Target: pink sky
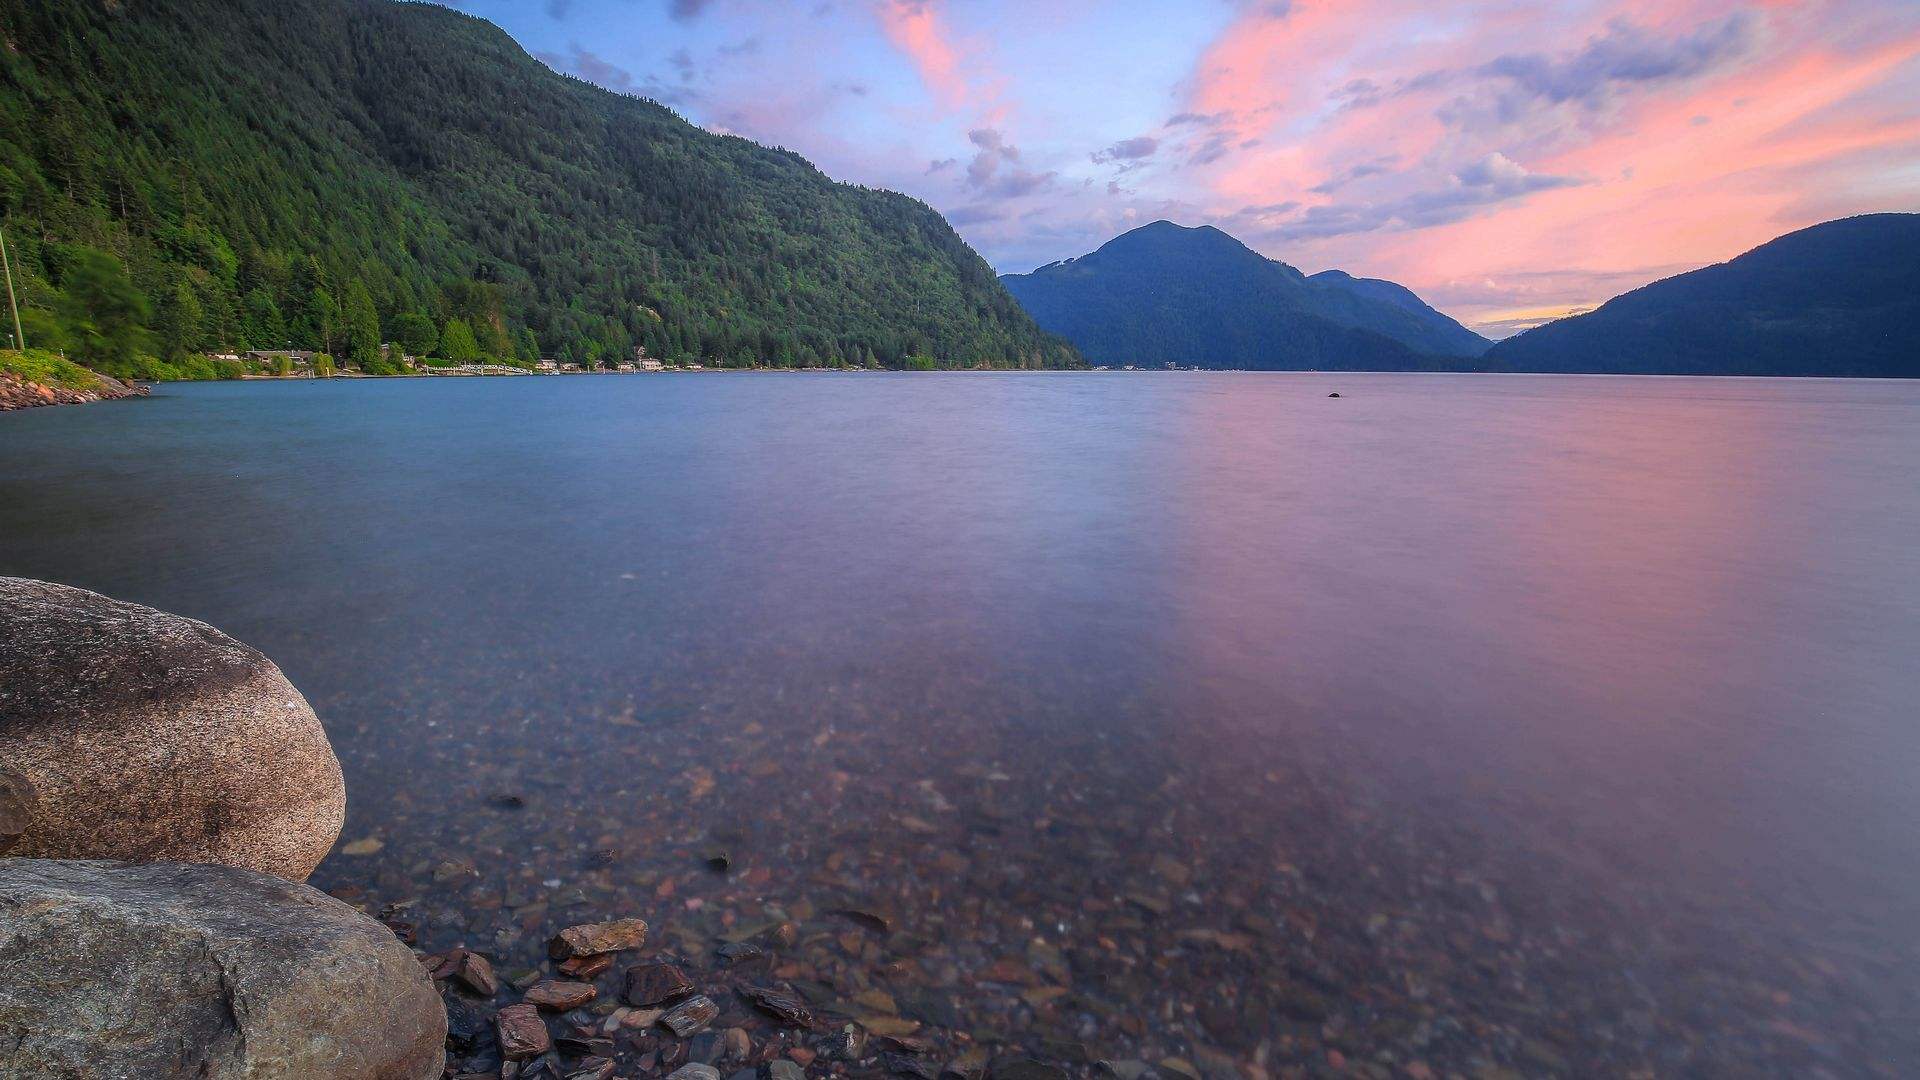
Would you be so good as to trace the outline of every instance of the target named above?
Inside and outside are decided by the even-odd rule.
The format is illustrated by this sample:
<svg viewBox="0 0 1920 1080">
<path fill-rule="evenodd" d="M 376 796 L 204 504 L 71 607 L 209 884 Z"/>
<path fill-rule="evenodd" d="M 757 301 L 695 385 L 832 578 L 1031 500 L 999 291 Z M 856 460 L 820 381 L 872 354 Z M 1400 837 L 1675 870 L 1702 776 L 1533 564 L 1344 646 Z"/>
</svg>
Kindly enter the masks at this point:
<svg viewBox="0 0 1920 1080">
<path fill-rule="evenodd" d="M 1550 314 L 1583 308 L 1658 277 L 1727 258 L 1788 230 L 1851 213 L 1920 209 L 1920 0 L 1475 0 L 1200 0 L 1192 3 L 990 0 L 544 0 L 463 0 L 461 7 L 496 20 L 553 67 L 664 101 L 698 123 L 800 151 L 836 178 L 908 192 L 933 204 L 1002 272 L 1085 253 L 1122 231 L 1158 218 L 1219 226 L 1261 251 L 1311 272 L 1330 267 L 1398 280 L 1466 323 L 1495 336 Z"/>
</svg>

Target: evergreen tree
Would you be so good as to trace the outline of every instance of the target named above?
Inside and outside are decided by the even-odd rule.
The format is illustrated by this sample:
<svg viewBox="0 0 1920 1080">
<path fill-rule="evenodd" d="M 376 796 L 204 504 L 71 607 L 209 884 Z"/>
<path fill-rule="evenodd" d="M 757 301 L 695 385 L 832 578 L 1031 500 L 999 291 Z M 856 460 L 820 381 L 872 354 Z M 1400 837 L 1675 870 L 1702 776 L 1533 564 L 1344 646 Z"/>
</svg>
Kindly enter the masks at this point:
<svg viewBox="0 0 1920 1080">
<path fill-rule="evenodd" d="M 282 349 L 288 347 L 289 339 L 288 329 L 279 309 L 272 296 L 265 288 L 256 288 L 247 295 L 245 303 L 246 308 L 242 326 L 242 337 L 247 344 L 260 349 Z"/>
<path fill-rule="evenodd" d="M 380 326 L 377 313 L 370 294 L 362 282 L 356 279 L 348 285 L 341 317 L 343 321 L 348 361 L 366 370 L 378 369 L 382 363 Z"/>
<path fill-rule="evenodd" d="M 163 355 L 169 359 L 178 359 L 204 351 L 204 310 L 190 285 L 184 280 L 178 283 L 163 305 L 159 323 L 159 334 Z"/>
<path fill-rule="evenodd" d="M 453 319 L 448 322 L 440 336 L 440 346 L 443 357 L 456 364 L 468 364 L 477 362 L 483 357 L 471 329 L 463 319 Z"/>
<path fill-rule="evenodd" d="M 392 322 L 393 339 L 412 355 L 421 356 L 432 354 L 439 343 L 439 333 L 431 319 L 416 312 L 407 312 L 395 316 Z"/>
<path fill-rule="evenodd" d="M 148 299 L 137 289 L 119 259 L 98 249 L 80 248 L 75 251 L 61 283 L 60 303 L 64 334 L 77 361 L 112 375 L 138 375 L 142 356 L 152 347 L 152 336 L 148 326 L 152 314 Z"/>
</svg>

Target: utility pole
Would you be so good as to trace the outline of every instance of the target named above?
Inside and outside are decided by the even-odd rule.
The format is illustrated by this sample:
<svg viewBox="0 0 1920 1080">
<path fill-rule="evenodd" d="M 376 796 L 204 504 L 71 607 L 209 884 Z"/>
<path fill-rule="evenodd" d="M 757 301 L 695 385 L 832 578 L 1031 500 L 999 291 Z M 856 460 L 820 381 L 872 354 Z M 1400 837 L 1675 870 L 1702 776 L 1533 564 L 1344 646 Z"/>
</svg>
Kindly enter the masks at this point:
<svg viewBox="0 0 1920 1080">
<path fill-rule="evenodd" d="M 10 306 L 15 329 L 15 343 L 17 348 L 24 352 L 26 346 L 11 274 L 10 259 L 7 254 L 4 237 L 4 228 L 0 226 L 0 266 L 4 267 Z"/>
</svg>

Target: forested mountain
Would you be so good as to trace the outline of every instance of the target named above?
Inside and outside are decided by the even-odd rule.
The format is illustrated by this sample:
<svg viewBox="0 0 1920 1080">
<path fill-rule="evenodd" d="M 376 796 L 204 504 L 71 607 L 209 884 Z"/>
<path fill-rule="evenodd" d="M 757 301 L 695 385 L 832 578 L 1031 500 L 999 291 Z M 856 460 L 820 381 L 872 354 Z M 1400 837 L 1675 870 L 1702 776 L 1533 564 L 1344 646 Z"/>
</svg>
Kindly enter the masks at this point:
<svg viewBox="0 0 1920 1080">
<path fill-rule="evenodd" d="M 1429 305 L 1410 289 L 1391 281 L 1372 278 L 1358 278 L 1335 268 L 1308 276 L 1308 282 L 1337 293 L 1349 293 L 1367 305 L 1351 315 L 1356 324 L 1365 325 L 1361 320 L 1380 319 L 1374 325 L 1380 331 L 1420 350 L 1448 356 L 1470 357 L 1485 353 L 1492 343 Z M 1407 322 L 1389 321 L 1374 304 L 1396 309 L 1410 317 Z"/>
<path fill-rule="evenodd" d="M 65 335 L 78 353 L 183 355 L 223 347 L 321 347 L 373 366 L 385 339 L 414 351 L 608 362 L 641 344 L 654 356 L 724 363 L 1051 366 L 1077 362 L 1071 347 L 1041 332 L 940 215 L 910 197 L 833 182 L 795 154 L 695 128 L 656 103 L 612 93 L 549 71 L 490 23 L 434 5 L 367 0 L 0 0 L 0 204 L 22 282 L 31 342 Z"/>
<path fill-rule="evenodd" d="M 1304 275 L 1293 267 L 1260 255 L 1213 227 L 1186 228 L 1162 220 L 1117 237 L 1092 254 L 1001 279 L 1042 327 L 1070 339 L 1093 363 L 1157 366 L 1167 363 L 1214 368 L 1285 370 L 1451 370 L 1467 368 L 1487 343 L 1406 293 L 1415 306 L 1379 296 L 1377 287 L 1392 283 Z"/>
<path fill-rule="evenodd" d="M 1872 214 L 1832 221 L 1783 236 L 1729 261 L 1657 282 L 1615 298 L 1592 312 L 1546 324 L 1500 343 L 1487 356 L 1489 366 L 1498 371 L 1878 377 L 1920 377 L 1920 214 Z"/>
</svg>

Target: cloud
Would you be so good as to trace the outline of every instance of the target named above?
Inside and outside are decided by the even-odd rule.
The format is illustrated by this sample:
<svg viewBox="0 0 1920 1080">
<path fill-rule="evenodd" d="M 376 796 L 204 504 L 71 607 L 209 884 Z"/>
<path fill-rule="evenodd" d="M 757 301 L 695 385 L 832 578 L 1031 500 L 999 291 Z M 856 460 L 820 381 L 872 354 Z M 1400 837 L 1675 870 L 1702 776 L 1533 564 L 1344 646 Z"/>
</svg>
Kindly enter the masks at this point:
<svg viewBox="0 0 1920 1080">
<path fill-rule="evenodd" d="M 685 22 L 690 21 L 698 17 L 711 6 L 712 0 L 670 0 L 668 11 L 670 17 L 677 21 Z"/>
<path fill-rule="evenodd" d="M 934 0 L 881 0 L 877 11 L 888 39 L 913 62 L 924 84 L 949 106 L 962 105 L 969 97 L 968 81 L 962 72 L 960 53 L 940 19 Z"/>
<path fill-rule="evenodd" d="M 535 57 L 552 69 L 571 75 L 621 93 L 634 93 L 635 79 L 631 72 L 604 59 L 576 43 L 570 43 L 568 55 L 544 51 L 534 53 Z"/>
<path fill-rule="evenodd" d="M 1452 128 L 1480 130 L 1516 124 L 1544 110 L 1550 117 L 1567 108 L 1586 115 L 1605 114 L 1627 93 L 1696 79 L 1727 67 L 1751 55 L 1760 43 L 1761 23 L 1758 16 L 1744 10 L 1676 37 L 1663 38 L 1621 18 L 1609 22 L 1604 32 L 1589 38 L 1580 49 L 1556 56 L 1538 52 L 1503 54 L 1463 72 L 1430 71 L 1397 88 L 1400 94 L 1473 79 L 1479 84 L 1442 107 L 1437 115 Z"/>
<path fill-rule="evenodd" d="M 1373 176 L 1388 174 L 1398 159 L 1396 155 L 1388 155 L 1383 157 L 1351 166 L 1309 189 L 1314 194 L 1331 194 L 1358 180 Z"/>
<path fill-rule="evenodd" d="M 1020 167 L 1020 150 L 1005 140 L 1002 132 L 992 128 L 978 128 L 969 132 L 969 140 L 977 149 L 966 170 L 966 186 L 989 196 L 1005 199 L 1016 198 L 1042 190 L 1052 185 L 1057 177 L 1056 172 L 1035 173 Z"/>
<path fill-rule="evenodd" d="M 1149 136 L 1140 136 L 1120 141 L 1090 156 L 1094 164 L 1105 164 L 1111 162 L 1134 162 L 1152 157 L 1159 148 L 1159 140 Z"/>
<path fill-rule="evenodd" d="M 573 0 L 546 0 L 545 9 L 550 18 L 556 21 L 564 20 L 570 12 Z"/>
<path fill-rule="evenodd" d="M 1325 203 L 1302 207 L 1296 200 L 1247 208 L 1226 219 L 1226 226 L 1242 228 L 1258 239 L 1279 242 L 1318 240 L 1387 230 L 1424 229 L 1459 221 L 1483 207 L 1523 198 L 1537 192 L 1580 185 L 1581 179 L 1533 172 L 1497 151 L 1454 170 L 1444 184 L 1381 200 Z M 1388 171 L 1383 161 L 1363 164 L 1347 171 L 1373 175 Z"/>
</svg>

